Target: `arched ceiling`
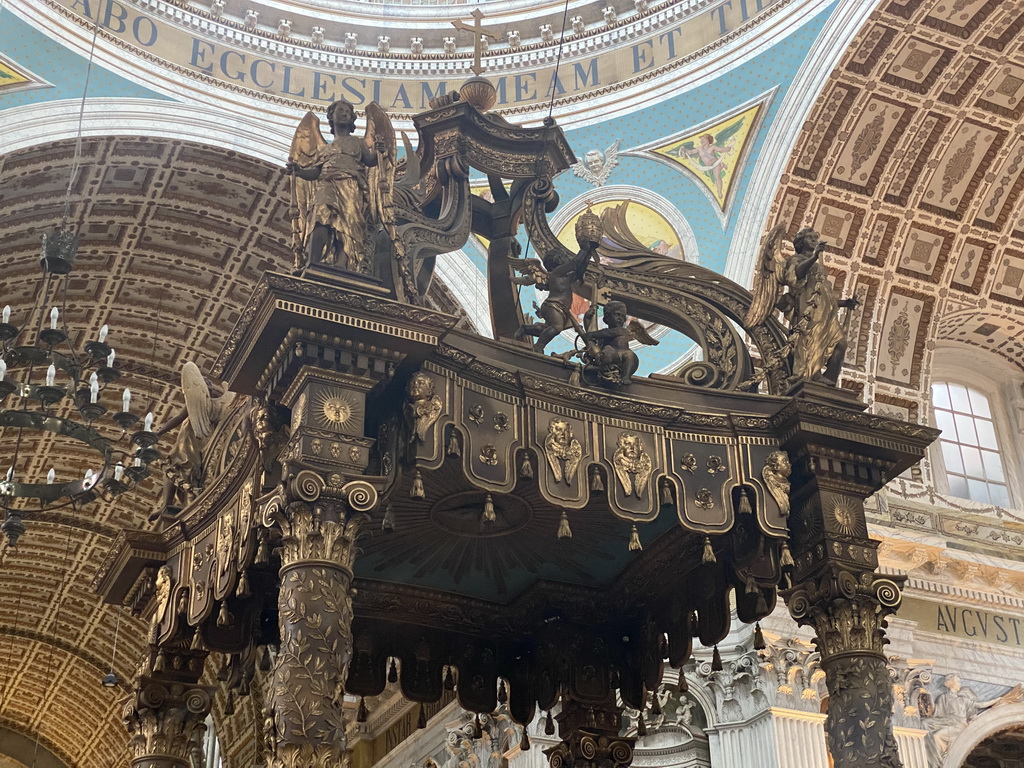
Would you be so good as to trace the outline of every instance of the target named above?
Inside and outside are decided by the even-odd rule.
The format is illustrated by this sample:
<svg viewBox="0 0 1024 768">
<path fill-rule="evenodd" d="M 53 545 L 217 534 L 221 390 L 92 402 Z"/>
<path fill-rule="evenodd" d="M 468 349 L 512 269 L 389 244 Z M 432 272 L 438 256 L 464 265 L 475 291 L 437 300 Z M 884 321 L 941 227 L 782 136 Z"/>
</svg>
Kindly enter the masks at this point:
<svg viewBox="0 0 1024 768">
<path fill-rule="evenodd" d="M 864 391 L 880 408 L 913 420 L 927 413 L 927 373 L 936 346 L 963 344 L 984 349 L 1024 369 L 1024 211 L 1019 204 L 1024 182 L 1024 5 L 993 0 L 882 0 L 833 72 L 809 115 L 782 178 L 771 219 L 785 221 L 791 233 L 808 224 L 819 230 L 830 247 L 825 257 L 841 295 L 858 295 L 863 305 L 852 316 L 845 385 Z"/>
</svg>

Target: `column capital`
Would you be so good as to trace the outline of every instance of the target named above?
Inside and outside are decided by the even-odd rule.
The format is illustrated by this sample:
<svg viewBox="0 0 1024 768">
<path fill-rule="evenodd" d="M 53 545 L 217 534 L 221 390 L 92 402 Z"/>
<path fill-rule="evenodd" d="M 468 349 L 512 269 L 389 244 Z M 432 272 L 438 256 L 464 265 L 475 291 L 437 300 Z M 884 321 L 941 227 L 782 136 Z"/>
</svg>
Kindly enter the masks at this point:
<svg viewBox="0 0 1024 768">
<path fill-rule="evenodd" d="M 206 718 L 209 713 L 214 691 L 212 687 L 149 675 L 140 675 L 136 682 L 136 689 L 124 707 L 123 717 L 129 736 L 133 768 L 191 768 L 191 751 L 201 744 Z"/>
</svg>

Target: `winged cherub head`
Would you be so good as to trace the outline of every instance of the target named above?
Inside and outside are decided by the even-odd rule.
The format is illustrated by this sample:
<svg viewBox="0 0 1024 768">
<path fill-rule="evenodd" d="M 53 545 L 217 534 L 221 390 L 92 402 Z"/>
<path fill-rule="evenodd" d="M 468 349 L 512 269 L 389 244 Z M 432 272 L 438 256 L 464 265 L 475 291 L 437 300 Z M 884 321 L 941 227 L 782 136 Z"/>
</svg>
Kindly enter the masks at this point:
<svg viewBox="0 0 1024 768">
<path fill-rule="evenodd" d="M 416 402 L 424 400 L 428 400 L 434 396 L 434 384 L 430 377 L 424 373 L 419 371 L 414 373 L 409 382 L 407 390 L 410 401 Z"/>
<path fill-rule="evenodd" d="M 781 479 L 787 479 L 791 472 L 791 464 L 787 453 L 783 451 L 772 451 L 766 459 L 766 468 L 772 471 L 775 475 Z"/>
<path fill-rule="evenodd" d="M 355 120 L 355 107 L 350 103 L 344 100 L 339 100 L 332 103 L 327 110 L 327 118 L 331 129 L 331 133 L 336 135 L 340 132 L 344 134 L 350 134 L 356 129 Z"/>
<path fill-rule="evenodd" d="M 596 175 L 600 173 L 605 163 L 604 154 L 600 151 L 595 149 L 587 152 L 584 157 L 584 161 L 587 167 L 592 173 Z"/>
<path fill-rule="evenodd" d="M 549 425 L 549 436 L 552 443 L 561 446 L 567 445 L 572 439 L 571 427 L 567 421 L 562 419 L 552 419 Z"/>
<path fill-rule="evenodd" d="M 637 461 L 643 451 L 642 441 L 639 436 L 634 434 L 624 433 L 618 439 L 617 446 L 622 456 L 631 461 Z"/>
</svg>

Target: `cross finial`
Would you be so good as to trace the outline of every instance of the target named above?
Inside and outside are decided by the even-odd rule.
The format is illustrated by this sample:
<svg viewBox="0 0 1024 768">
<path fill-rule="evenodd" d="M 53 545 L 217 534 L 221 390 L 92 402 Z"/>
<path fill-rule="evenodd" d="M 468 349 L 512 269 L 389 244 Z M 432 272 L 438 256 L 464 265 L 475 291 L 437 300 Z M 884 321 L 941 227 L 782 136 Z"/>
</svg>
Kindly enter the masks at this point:
<svg viewBox="0 0 1024 768">
<path fill-rule="evenodd" d="M 482 47 L 482 37 L 486 36 L 496 41 L 500 35 L 495 31 L 482 26 L 483 14 L 477 7 L 470 13 L 476 23 L 470 24 L 460 21 L 455 21 L 451 22 L 456 29 L 462 31 L 469 31 L 474 33 L 474 60 L 471 69 L 476 75 L 480 75 L 484 72 L 481 65 Z"/>
</svg>

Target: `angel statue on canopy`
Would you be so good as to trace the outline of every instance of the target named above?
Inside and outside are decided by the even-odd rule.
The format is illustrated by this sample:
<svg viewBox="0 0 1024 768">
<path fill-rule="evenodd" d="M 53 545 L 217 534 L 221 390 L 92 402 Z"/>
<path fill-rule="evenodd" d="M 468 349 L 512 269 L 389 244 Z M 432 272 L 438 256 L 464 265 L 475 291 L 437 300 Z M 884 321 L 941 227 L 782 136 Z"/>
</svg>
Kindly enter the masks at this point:
<svg viewBox="0 0 1024 768">
<path fill-rule="evenodd" d="M 160 504 L 150 517 L 151 521 L 163 515 L 172 517 L 194 499 L 203 488 L 206 468 L 206 449 L 217 426 L 228 412 L 236 397 L 235 393 L 229 392 L 218 395 L 211 382 L 206 379 L 196 364 L 190 361 L 184 364 L 181 374 L 181 388 L 185 403 L 184 407 L 156 432 L 162 435 L 180 426 L 175 442 L 165 461 L 166 479 Z"/>
<path fill-rule="evenodd" d="M 789 326 L 788 346 L 792 363 L 792 384 L 805 380 L 817 380 L 836 386 L 848 344 L 846 330 L 837 317 L 839 308 L 854 309 L 859 303 L 855 297 L 837 301 L 825 267 L 819 259 L 826 246 L 813 228 L 802 228 L 793 238 L 794 254 L 784 255 L 780 246 L 785 230 L 780 223 L 769 234 L 762 250 L 761 263 L 754 281 L 752 303 L 744 321 L 744 327 L 751 329 L 763 323 L 775 309 L 782 311 Z"/>
<path fill-rule="evenodd" d="M 354 106 L 341 99 L 328 106 L 327 117 L 333 138 L 329 143 L 322 135 L 319 120 L 314 113 L 308 111 L 295 131 L 286 170 L 292 177 L 292 229 L 296 271 L 314 263 L 333 265 L 348 271 L 368 275 L 373 274 L 373 242 L 379 228 L 390 222 L 396 158 L 395 134 L 389 119 L 379 105 L 371 103 L 366 107 L 367 127 L 364 138 L 354 136 L 356 114 Z"/>
</svg>

